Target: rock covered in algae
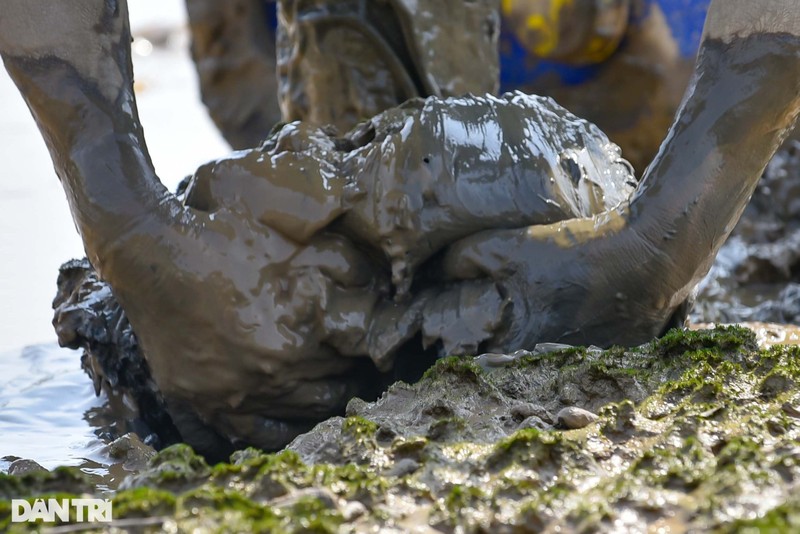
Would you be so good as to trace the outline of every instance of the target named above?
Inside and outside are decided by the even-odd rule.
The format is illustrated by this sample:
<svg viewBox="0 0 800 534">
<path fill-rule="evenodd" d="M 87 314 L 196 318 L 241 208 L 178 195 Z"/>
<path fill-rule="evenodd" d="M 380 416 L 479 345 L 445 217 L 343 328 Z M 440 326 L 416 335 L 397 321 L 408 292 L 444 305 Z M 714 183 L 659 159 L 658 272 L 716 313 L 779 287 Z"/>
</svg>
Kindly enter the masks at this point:
<svg viewBox="0 0 800 534">
<path fill-rule="evenodd" d="M 229 463 L 210 466 L 183 444 L 164 450 L 114 497 L 115 520 L 139 531 L 182 530 L 320 532 L 404 532 L 417 527 L 424 532 L 525 532 L 559 528 L 564 531 L 639 532 L 654 529 L 730 532 L 748 529 L 786 531 L 800 527 L 800 502 L 796 490 L 800 475 L 800 347 L 778 346 L 759 351 L 752 333 L 739 327 L 695 332 L 673 331 L 660 340 L 636 349 L 563 349 L 553 352 L 517 353 L 504 365 L 481 366 L 468 358 L 441 359 L 417 385 L 398 383 L 375 403 L 351 401 L 347 417 L 327 420 L 279 454 L 264 454 L 252 449 L 236 452 Z M 65 488 L 63 471 L 0 478 L 0 528 L 10 527 L 8 498 L 88 491 L 79 481 Z M 552 427 L 553 417 L 564 406 L 577 406 L 598 413 L 598 420 L 579 430 L 560 431 Z M 542 428 L 519 428 L 524 420 L 535 416 L 547 421 Z"/>
</svg>

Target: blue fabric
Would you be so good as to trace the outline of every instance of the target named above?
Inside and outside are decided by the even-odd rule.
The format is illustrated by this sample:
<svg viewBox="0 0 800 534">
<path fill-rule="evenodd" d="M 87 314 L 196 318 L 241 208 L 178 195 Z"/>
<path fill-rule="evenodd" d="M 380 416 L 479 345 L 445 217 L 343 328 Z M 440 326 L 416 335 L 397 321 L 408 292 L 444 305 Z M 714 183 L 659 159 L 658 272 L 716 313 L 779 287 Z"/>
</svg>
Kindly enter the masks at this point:
<svg viewBox="0 0 800 534">
<path fill-rule="evenodd" d="M 558 76 L 562 83 L 569 85 L 576 85 L 592 78 L 600 67 L 595 65 L 579 67 L 552 61 L 532 61 L 528 53 L 505 24 L 500 37 L 501 69 L 501 91 L 509 90 L 534 81 L 543 76 Z M 665 16 L 683 57 L 693 58 L 698 49 L 706 14 L 710 0 L 645 0 L 646 6 L 642 13 L 631 17 L 630 24 L 638 25 L 650 15 L 650 7 L 658 3 Z"/>
<path fill-rule="evenodd" d="M 500 40 L 501 91 L 509 90 L 527 84 L 543 76 L 558 76 L 562 83 L 569 85 L 576 85 L 592 78 L 599 68 L 595 65 L 578 67 L 551 61 L 534 61 L 526 50 L 504 23 Z M 643 13 L 631 17 L 630 24 L 640 24 L 649 14 L 649 8 L 654 4 L 658 4 L 665 15 L 683 57 L 692 58 L 696 53 L 702 33 L 705 17 L 710 0 L 645 0 L 646 7 Z M 276 0 L 264 0 L 267 4 L 267 23 L 272 29 L 277 27 Z"/>
</svg>

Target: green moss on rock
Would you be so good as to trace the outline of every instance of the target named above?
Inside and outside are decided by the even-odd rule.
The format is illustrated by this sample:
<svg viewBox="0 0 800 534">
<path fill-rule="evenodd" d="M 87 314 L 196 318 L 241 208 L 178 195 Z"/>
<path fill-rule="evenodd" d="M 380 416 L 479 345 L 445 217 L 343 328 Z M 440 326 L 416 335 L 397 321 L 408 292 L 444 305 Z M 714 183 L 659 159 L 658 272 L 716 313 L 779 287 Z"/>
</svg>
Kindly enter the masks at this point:
<svg viewBox="0 0 800 534">
<path fill-rule="evenodd" d="M 307 439 L 278 454 L 264 454 L 253 449 L 237 452 L 230 463 L 211 467 L 185 447 L 174 447 L 161 452 L 115 496 L 115 512 L 122 518 L 160 517 L 176 530 L 304 532 L 405 531 L 421 525 L 466 532 L 649 530 L 667 522 L 679 530 L 731 532 L 786 532 L 800 529 L 800 502 L 795 493 L 800 480 L 800 349 L 795 347 L 758 350 L 751 332 L 740 327 L 694 332 L 672 331 L 660 340 L 634 349 L 568 349 L 542 354 L 526 354 L 503 367 L 485 370 L 468 358 L 441 359 L 416 385 L 397 384 L 375 403 L 351 403 L 347 418 L 318 426 Z M 19 478 L 0 476 L 2 495 L 35 495 L 73 484 L 79 493 L 87 482 L 59 471 Z M 579 430 L 561 431 L 549 426 L 560 409 L 572 405 L 598 413 L 599 421 Z M 0 505 L 0 528 L 8 524 L 9 509 Z M 533 413 L 541 428 L 524 428 Z"/>
<path fill-rule="evenodd" d="M 464 356 L 450 356 L 439 360 L 429 369 L 423 374 L 423 380 L 437 380 L 449 375 L 455 378 L 477 383 L 484 372 L 482 368 L 474 362 L 473 358 Z"/>
</svg>

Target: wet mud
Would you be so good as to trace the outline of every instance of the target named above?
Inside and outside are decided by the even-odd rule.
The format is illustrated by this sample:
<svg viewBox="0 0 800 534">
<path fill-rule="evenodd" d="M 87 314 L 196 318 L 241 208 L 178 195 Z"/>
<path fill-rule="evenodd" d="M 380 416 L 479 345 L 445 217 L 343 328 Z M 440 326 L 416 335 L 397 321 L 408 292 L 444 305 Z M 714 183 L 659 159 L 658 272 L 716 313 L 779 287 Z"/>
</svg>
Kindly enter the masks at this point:
<svg viewBox="0 0 800 534">
<path fill-rule="evenodd" d="M 126 421 L 125 427 L 137 433 L 147 444 L 159 448 L 180 441 L 180 435 L 167 414 L 164 401 L 158 388 L 153 380 L 147 363 L 143 357 L 135 335 L 120 305 L 114 298 L 110 287 L 100 279 L 86 259 L 67 262 L 61 267 L 57 283 L 58 291 L 53 303 L 54 311 L 53 322 L 60 346 L 75 349 L 84 349 L 80 365 L 92 380 L 96 395 L 105 392 L 117 407 L 118 419 Z"/>
<path fill-rule="evenodd" d="M 595 218 L 570 220 L 554 225 L 507 231 L 486 232 L 464 239 L 449 248 L 443 262 L 446 272 L 456 279 L 473 279 L 489 272 L 513 304 L 509 328 L 491 340 L 502 350 L 529 345 L 545 339 L 573 344 L 633 344 L 657 335 L 687 312 L 684 304 L 690 300 L 693 287 L 706 275 L 716 254 L 746 206 L 761 173 L 792 127 L 798 113 L 800 74 L 798 38 L 785 33 L 755 34 L 745 38 L 713 32 L 730 30 L 728 25 L 712 26 L 702 46 L 694 81 L 663 147 L 645 175 L 630 202 Z M 727 22 L 726 16 L 737 17 L 735 12 L 718 14 Z"/>
<path fill-rule="evenodd" d="M 222 3 L 209 0 L 186 0 L 193 40 L 192 53 L 199 75 L 203 100 L 222 134 L 235 149 L 259 146 L 278 122 L 300 120 L 320 126 L 331 125 L 343 134 L 360 122 L 415 97 L 495 93 L 498 85 L 499 0 L 486 0 L 464 3 L 459 0 L 411 2 L 404 0 L 373 2 L 326 0 L 282 0 L 275 2 L 244 0 Z M 271 14 L 278 4 L 277 31 L 272 28 Z"/>
<path fill-rule="evenodd" d="M 501 9 L 498 0 L 471 2 L 366 2 L 363 10 L 360 2 L 280 0 L 277 32 L 273 31 L 262 0 L 239 0 L 222 5 L 208 0 L 188 0 L 194 55 L 205 104 L 222 133 L 235 149 L 260 145 L 276 122 L 298 120 L 335 127 L 342 134 L 363 120 L 415 97 L 497 93 L 499 76 L 498 45 L 501 21 L 532 53 L 527 62 L 556 61 L 577 67 L 592 66 L 591 76 L 580 84 L 568 81 L 555 72 L 538 76 L 534 82 L 509 84 L 503 88 L 554 97 L 563 106 L 599 126 L 618 145 L 640 174 L 653 158 L 670 125 L 691 75 L 693 59 L 682 55 L 658 4 L 624 0 L 601 6 L 593 2 L 561 3 L 553 21 L 543 8 L 519 1 Z M 534 29 L 529 25 L 532 18 L 539 20 Z M 279 100 L 282 117 L 275 105 Z"/>
<path fill-rule="evenodd" d="M 279 126 L 262 146 L 201 167 L 187 186 L 185 201 L 166 192 L 150 166 L 132 95 L 125 3 L 90 8 L 100 21 L 89 36 L 95 57 L 73 57 L 73 50 L 56 48 L 58 33 L 39 40 L 31 28 L 14 29 L 0 45 L 7 67 L 33 110 L 67 192 L 90 260 L 126 311 L 161 397 L 150 402 L 158 412 L 164 406 L 182 439 L 213 457 L 250 444 L 273 450 L 322 419 L 340 412 L 352 396 L 374 396 L 406 366 L 419 372 L 434 358 L 448 354 L 511 351 L 543 341 L 635 345 L 660 334 L 685 315 L 685 304 L 743 209 L 759 175 L 796 118 L 800 74 L 799 47 L 790 18 L 768 32 L 741 37 L 738 29 L 749 27 L 738 12 L 718 12 L 706 35 L 694 82 L 665 145 L 629 202 L 637 182 L 617 149 L 597 128 L 569 114 L 551 100 L 521 95 L 414 100 L 365 122 L 344 136 L 301 122 Z M 90 358 L 113 371 L 99 382 L 112 384 L 114 364 L 92 347 L 92 337 L 67 323 L 61 338 L 89 349 Z M 64 300 L 71 308 L 83 307 L 66 290 Z M 71 283 L 74 288 L 91 279 L 84 274 Z M 16 3 L 16 14 L 31 7 Z"/>
<path fill-rule="evenodd" d="M 753 334 L 741 327 L 697 332 L 672 332 L 660 340 L 632 349 L 561 348 L 542 346 L 512 355 L 441 359 L 416 385 L 396 384 L 376 402 L 351 401 L 346 417 L 327 420 L 276 455 L 250 449 L 236 452 L 229 462 L 211 466 L 182 444 L 163 450 L 142 470 L 128 478 L 113 498 L 115 528 L 127 531 L 152 532 L 201 529 L 240 532 L 259 531 L 512 532 L 543 531 L 640 532 L 664 530 L 683 532 L 793 531 L 799 527 L 796 485 L 800 477 L 796 443 L 800 436 L 798 347 L 757 348 Z M 11 528 L 9 498 L 33 498 L 50 493 L 93 494 L 92 482 L 73 470 L 0 477 L 0 528 Z M 564 410 L 585 415 L 579 429 L 567 429 L 557 423 Z"/>
<path fill-rule="evenodd" d="M 320 405 L 317 419 L 338 413 L 352 395 L 371 396 L 396 378 L 415 379 L 436 355 L 476 350 L 500 328 L 504 305 L 492 282 L 467 283 L 447 296 L 456 299 L 470 320 L 452 325 L 451 301 L 441 298 L 432 258 L 453 240 L 484 229 L 544 223 L 601 212 L 626 198 L 636 185 L 618 151 L 594 126 L 571 115 L 548 99 L 512 93 L 501 99 L 492 97 L 415 101 L 379 116 L 353 131 L 348 138 L 335 138 L 318 129 L 298 124 L 284 125 L 262 147 L 201 167 L 182 192 L 187 206 L 210 213 L 234 205 L 263 224 L 301 241 L 322 243 L 305 250 L 337 254 L 332 259 L 358 259 L 348 270 L 334 264 L 322 268 L 350 284 L 376 283 L 361 275 L 366 269 L 387 273 L 380 284 L 349 294 L 332 286 L 322 301 L 299 286 L 289 295 L 299 310 L 288 319 L 299 325 L 325 312 L 324 324 L 307 323 L 325 336 L 327 346 L 345 356 L 344 365 L 360 354 L 371 356 L 374 370 L 384 373 L 378 380 L 353 367 L 336 402 Z M 62 345 L 85 348 L 84 362 L 99 384 L 131 393 L 150 418 L 161 419 L 166 412 L 183 417 L 184 405 L 169 406 L 149 380 L 149 367 L 111 290 L 84 262 L 64 265 L 53 319 Z M 311 425 L 296 418 L 287 428 L 249 439 L 265 448 L 275 448 Z M 178 426 L 183 439 L 211 455 L 230 448 L 222 441 L 204 446 L 197 427 Z M 300 410 L 286 401 L 258 414 L 291 419 Z M 365 309 L 374 315 L 360 318 L 338 308 L 360 302 L 369 297 Z M 372 252 L 360 257 L 344 247 L 347 239 Z M 495 135 L 493 159 L 485 159 L 488 134 Z M 305 267 L 312 256 L 298 253 L 295 265 Z M 444 139 L 451 153 L 430 149 Z M 478 125 L 473 136 L 462 135 L 466 124 Z M 335 221 L 323 240 L 318 231 Z M 288 271 L 278 264 L 275 272 L 285 279 Z M 327 178 L 323 181 L 306 177 L 313 171 Z M 174 441 L 167 425 L 163 443 Z M 239 428 L 229 433 L 242 440 Z M 524 144 L 515 136 L 530 136 Z M 417 143 L 403 145 L 409 136 Z"/>
<path fill-rule="evenodd" d="M 284 122 L 298 120 L 317 125 L 331 125 L 341 132 L 346 132 L 363 120 L 415 97 L 440 96 L 458 96 L 469 92 L 477 94 L 496 92 L 499 69 L 497 42 L 499 34 L 498 0 L 482 0 L 466 3 L 459 0 L 392 0 L 385 2 L 363 2 L 359 0 L 281 0 L 278 6 L 279 23 L 277 32 L 279 97 Z"/>
<path fill-rule="evenodd" d="M 236 149 L 253 147 L 267 137 L 273 126 L 281 120 L 277 91 L 276 48 L 274 31 L 267 24 L 268 4 L 261 0 L 237 0 L 220 2 L 215 0 L 186 0 L 192 42 L 191 52 L 198 74 L 202 98 L 213 120 L 226 140 Z"/>
<path fill-rule="evenodd" d="M 39 90 L 55 80 L 70 89 L 74 72 L 55 60 L 40 64 L 5 58 L 25 88 L 54 154 L 62 156 L 61 176 L 82 211 L 75 216 L 104 281 L 83 261 L 62 268 L 55 322 L 61 343 L 86 349 L 84 364 L 100 388 L 126 389 L 150 418 L 139 431 L 158 446 L 171 441 L 149 431 L 168 417 L 177 433 L 214 461 L 249 443 L 274 449 L 299 434 L 282 454 L 268 455 L 248 448 L 215 468 L 180 444 L 157 455 L 133 437 L 116 441 L 112 451 L 135 472 L 115 496 L 116 528 L 144 531 L 207 529 L 239 531 L 435 530 L 477 532 L 564 530 L 790 531 L 798 527 L 798 348 L 759 349 L 752 334 L 740 328 L 668 333 L 661 339 L 636 348 L 577 348 L 538 341 L 595 342 L 648 338 L 685 314 L 684 303 L 744 208 L 760 173 L 798 113 L 798 38 L 784 33 L 729 37 L 736 13 L 710 26 L 695 83 L 665 147 L 637 188 L 629 168 L 600 132 L 547 100 L 519 95 L 418 100 L 385 113 L 344 135 L 296 123 L 278 127 L 262 146 L 201 167 L 179 196 L 155 195 L 179 226 L 179 239 L 148 221 L 121 228 L 138 257 L 122 256 L 90 222 L 121 223 L 91 203 L 108 199 L 81 164 L 97 155 L 87 143 L 67 157 L 57 150 L 72 139 L 54 134 L 63 102 L 53 103 Z M 0 529 L 10 528 L 10 498 L 97 492 L 95 482 L 68 468 L 49 473 L 16 459 L 15 475 L 0 475 Z M 755 209 L 773 208 L 778 221 L 794 212 L 790 183 L 784 179 L 797 158 L 791 149 L 772 162 Z M 204 346 L 222 334 L 263 342 L 247 328 L 258 316 L 274 318 L 282 345 L 256 357 L 248 345 Z M 96 106 L 107 111 L 109 87 L 88 85 L 89 101 L 78 98 L 97 136 L 108 123 L 90 115 Z M 105 166 L 104 187 L 146 197 L 150 188 Z M 742 221 L 736 235 L 752 240 L 784 235 L 759 216 Z M 145 337 L 158 325 L 162 346 L 140 343 L 113 297 L 118 290 L 135 326 Z M 250 309 L 254 277 L 266 281 L 273 308 Z M 138 147 L 111 145 L 127 164 L 147 159 L 142 139 Z M 261 261 L 258 272 L 221 270 L 240 259 Z M 114 138 L 135 139 L 138 132 L 118 117 Z M 139 323 L 133 319 L 164 310 L 190 317 L 184 324 L 167 315 Z M 792 263 L 777 255 L 765 262 L 762 274 Z M 197 292 L 197 280 L 209 281 L 221 300 Z M 185 235 L 211 237 L 199 252 Z M 438 356 L 492 350 L 475 358 Z M 150 249 L 172 255 L 165 266 Z M 152 299 L 151 282 L 167 299 Z M 596 164 L 606 182 L 586 170 Z M 225 314 L 202 315 L 214 305 Z M 218 242 L 231 245 L 219 258 Z M 315 421 L 339 413 L 309 431 Z M 620 291 L 603 294 L 604 283 Z"/>
</svg>

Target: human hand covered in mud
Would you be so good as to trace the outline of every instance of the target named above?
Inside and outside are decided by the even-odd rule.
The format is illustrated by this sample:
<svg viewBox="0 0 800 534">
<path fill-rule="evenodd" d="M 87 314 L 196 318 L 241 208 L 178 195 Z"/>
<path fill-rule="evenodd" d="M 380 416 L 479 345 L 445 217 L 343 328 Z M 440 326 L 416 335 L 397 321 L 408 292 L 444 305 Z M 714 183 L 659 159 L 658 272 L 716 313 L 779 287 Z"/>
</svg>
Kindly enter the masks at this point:
<svg viewBox="0 0 800 534">
<path fill-rule="evenodd" d="M 395 349 L 420 329 L 425 303 L 435 296 L 436 279 L 425 280 L 418 294 L 409 294 L 414 271 L 450 241 L 478 230 L 557 220 L 598 210 L 629 193 L 627 167 L 599 131 L 546 100 L 514 95 L 501 99 L 472 97 L 412 104 L 377 117 L 341 139 L 301 124 L 286 124 L 260 148 L 201 167 L 189 187 L 185 206 L 163 188 L 152 169 L 138 119 L 132 85 L 126 3 L 84 0 L 73 6 L 49 6 L 43 19 L 37 2 L 10 1 L 0 21 L 3 30 L 14 26 L 0 47 L 6 66 L 28 102 L 48 144 L 91 262 L 112 288 L 137 333 L 154 378 L 185 440 L 214 439 L 214 431 L 229 440 L 270 448 L 280 446 L 309 423 L 340 411 L 347 400 L 374 382 L 369 372 L 389 370 Z M 498 316 L 477 314 L 465 329 L 489 336 Z M 602 178 L 584 176 L 584 168 L 608 170 Z M 562 144 L 563 153 L 552 150 L 551 143 Z M 566 122 L 560 130 L 543 127 Z M 375 364 L 362 370 L 369 355 Z M 47 31 L 55 25 L 68 30 Z"/>
<path fill-rule="evenodd" d="M 137 333 L 153 375 L 182 434 L 188 440 L 211 427 L 226 438 L 269 448 L 279 447 L 313 422 L 339 411 L 352 396 L 373 385 L 369 369 L 362 377 L 366 329 L 379 303 L 389 276 L 342 236 L 317 231 L 337 213 L 334 205 L 313 195 L 333 195 L 333 204 L 340 201 L 321 167 L 314 177 L 318 184 L 286 184 L 279 175 L 261 204 L 271 217 L 265 225 L 248 206 L 246 183 L 226 204 L 184 206 L 159 183 L 147 153 L 133 92 L 126 2 L 87 0 L 65 3 L 14 0 L 6 3 L 0 16 L 0 49 L 6 66 L 27 101 L 42 131 L 68 198 L 89 259 L 119 299 Z M 303 225 L 291 225 L 293 214 L 302 217 Z M 301 212 L 291 210 L 290 204 L 300 205 Z M 291 176 L 303 178 L 301 169 Z"/>
<path fill-rule="evenodd" d="M 769 159 L 794 125 L 800 110 L 800 15 L 789 0 L 713 1 L 709 12 L 693 82 L 669 134 L 630 202 L 591 218 L 577 218 L 549 225 L 478 233 L 451 246 L 442 259 L 444 278 L 455 282 L 491 279 L 508 299 L 507 320 L 486 348 L 503 352 L 542 341 L 556 341 L 573 344 L 636 345 L 662 333 L 710 267 L 717 252 L 736 223 Z M 461 290 L 458 284 L 439 299 L 457 299 Z"/>
<path fill-rule="evenodd" d="M 474 97 L 418 102 L 384 113 L 340 139 L 300 124 L 285 125 L 261 147 L 206 166 L 197 173 L 183 205 L 158 182 L 147 154 L 132 92 L 126 3 L 83 0 L 77 5 L 48 7 L 60 12 L 53 20 L 73 30 L 37 40 L 52 21 L 37 17 L 40 1 L 12 0 L 0 16 L 0 31 L 13 23 L 27 29 L 0 41 L 5 64 L 28 102 L 48 144 L 91 262 L 111 285 L 138 334 L 154 376 L 185 439 L 195 442 L 220 434 L 229 440 L 274 449 L 312 422 L 337 411 L 372 378 L 361 366 L 369 355 L 379 370 L 389 369 L 395 349 L 421 330 L 423 342 L 454 351 L 522 348 L 538 341 L 639 342 L 658 332 L 708 264 L 746 201 L 755 179 L 797 111 L 797 41 L 760 34 L 751 38 L 708 39 L 696 86 L 658 160 L 651 167 L 635 201 L 591 219 L 627 198 L 634 185 L 628 168 L 601 132 L 546 100 L 512 94 L 502 98 Z M 715 105 L 704 105 L 704 98 L 720 87 L 728 88 Z M 58 46 L 58 41 L 85 36 L 84 47 Z M 786 74 L 779 83 L 763 83 L 777 71 Z"/>
</svg>

